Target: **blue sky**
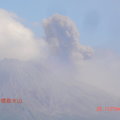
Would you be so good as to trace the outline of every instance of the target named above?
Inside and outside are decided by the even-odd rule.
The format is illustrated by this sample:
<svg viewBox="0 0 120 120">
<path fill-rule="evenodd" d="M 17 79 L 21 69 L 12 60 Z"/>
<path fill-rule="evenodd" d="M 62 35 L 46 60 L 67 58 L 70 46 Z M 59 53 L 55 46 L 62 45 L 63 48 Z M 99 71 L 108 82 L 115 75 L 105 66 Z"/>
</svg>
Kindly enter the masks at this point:
<svg viewBox="0 0 120 120">
<path fill-rule="evenodd" d="M 120 46 L 120 1 L 118 0 L 0 0 L 0 8 L 2 8 L 15 13 L 22 18 L 26 20 L 25 24 L 32 28 L 35 31 L 41 32 L 41 28 L 35 27 L 31 27 L 33 26 L 29 23 L 36 22 L 42 22 L 43 19 L 48 17 L 56 13 L 62 14 L 63 15 L 68 16 L 76 23 L 81 35 L 81 39 L 80 40 L 82 44 L 89 45 L 93 47 L 108 48 L 116 51 L 120 51 L 119 44 Z"/>
</svg>

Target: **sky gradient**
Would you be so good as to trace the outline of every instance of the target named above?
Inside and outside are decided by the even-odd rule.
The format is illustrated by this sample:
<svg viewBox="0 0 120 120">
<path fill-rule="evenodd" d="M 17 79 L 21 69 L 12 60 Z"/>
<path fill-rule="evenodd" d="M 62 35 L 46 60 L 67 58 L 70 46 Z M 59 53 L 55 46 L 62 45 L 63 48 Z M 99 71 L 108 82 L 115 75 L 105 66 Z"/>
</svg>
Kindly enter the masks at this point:
<svg viewBox="0 0 120 120">
<path fill-rule="evenodd" d="M 98 48 L 110 49 L 114 51 L 120 52 L 119 43 L 120 45 L 120 33 L 119 35 L 120 29 L 120 23 L 119 25 L 120 17 L 120 13 L 119 15 L 120 10 L 119 5 L 120 5 L 120 1 L 118 0 L 113 1 L 113 0 L 64 0 L 25 0 L 27 1 L 21 0 L 20 1 L 14 0 L 0 0 L 0 8 L 10 11 L 16 14 L 23 19 L 24 19 L 26 26 L 31 27 L 36 33 L 37 34 L 41 36 L 43 34 L 42 27 L 43 26 L 39 27 L 33 25 L 33 23 L 41 23 L 43 19 L 44 19 L 52 15 L 57 13 L 60 14 L 70 17 L 76 24 L 80 32 L 81 39 L 80 40 L 82 44 L 89 45 L 93 47 Z"/>
</svg>

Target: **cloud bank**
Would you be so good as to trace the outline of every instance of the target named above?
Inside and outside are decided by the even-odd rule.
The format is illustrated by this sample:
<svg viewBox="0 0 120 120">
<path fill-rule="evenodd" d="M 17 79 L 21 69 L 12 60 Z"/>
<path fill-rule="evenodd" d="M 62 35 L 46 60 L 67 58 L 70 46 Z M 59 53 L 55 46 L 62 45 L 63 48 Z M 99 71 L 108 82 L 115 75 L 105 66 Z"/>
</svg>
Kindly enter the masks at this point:
<svg viewBox="0 0 120 120">
<path fill-rule="evenodd" d="M 80 45 L 80 36 L 76 26 L 73 21 L 72 21 L 67 17 L 60 15 L 57 14 L 52 16 L 48 18 L 43 21 L 43 25 L 45 33 L 45 34 L 44 38 L 39 38 L 39 40 L 36 39 L 34 33 L 17 20 L 17 16 L 14 14 L 1 9 L 0 10 L 0 25 L 1 23 L 0 32 L 0 57 L 1 59 L 6 58 L 24 60 L 31 60 L 36 58 L 45 57 L 45 51 L 49 50 L 50 51 L 46 54 L 49 54 L 49 56 L 53 55 L 54 56 L 61 57 L 65 59 L 74 60 L 78 59 L 78 60 L 82 59 L 86 59 L 90 57 L 91 56 L 93 52 L 92 48 Z"/>
<path fill-rule="evenodd" d="M 40 48 L 38 49 L 37 41 L 34 37 L 34 35 L 31 30 L 27 28 L 18 21 L 16 15 L 14 15 L 14 14 L 1 9 L 0 10 L 0 57 L 1 59 L 6 58 L 14 59 L 25 60 L 29 60 L 37 57 L 39 53 Z"/>
</svg>

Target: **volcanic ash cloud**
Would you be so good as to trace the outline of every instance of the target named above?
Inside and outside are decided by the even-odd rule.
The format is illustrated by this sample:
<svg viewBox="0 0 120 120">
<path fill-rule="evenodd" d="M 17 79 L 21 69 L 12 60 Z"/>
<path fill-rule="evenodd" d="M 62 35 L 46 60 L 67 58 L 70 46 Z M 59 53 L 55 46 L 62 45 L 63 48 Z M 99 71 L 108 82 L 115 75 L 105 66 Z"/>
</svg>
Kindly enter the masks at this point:
<svg viewBox="0 0 120 120">
<path fill-rule="evenodd" d="M 57 55 L 57 56 L 73 60 L 78 61 L 76 60 L 87 59 L 91 57 L 93 53 L 93 49 L 87 46 L 84 46 L 80 44 L 80 34 L 74 22 L 69 19 L 69 17 L 64 16 L 57 14 L 50 17 L 49 18 L 44 20 L 43 23 L 45 34 L 45 38 L 49 45 L 51 50 L 52 50 L 52 54 Z"/>
</svg>

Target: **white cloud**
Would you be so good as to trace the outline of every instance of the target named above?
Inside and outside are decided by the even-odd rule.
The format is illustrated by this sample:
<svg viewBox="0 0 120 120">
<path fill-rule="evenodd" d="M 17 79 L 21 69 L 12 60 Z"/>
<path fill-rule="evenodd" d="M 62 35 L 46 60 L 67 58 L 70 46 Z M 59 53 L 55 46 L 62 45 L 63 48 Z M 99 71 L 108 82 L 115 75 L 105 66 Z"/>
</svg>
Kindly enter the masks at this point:
<svg viewBox="0 0 120 120">
<path fill-rule="evenodd" d="M 39 56 L 40 56 L 41 53 L 39 53 L 40 49 L 40 47 L 38 50 L 38 39 L 37 41 L 34 37 L 34 35 L 31 30 L 30 30 L 23 25 L 17 20 L 15 15 L 4 10 L 0 9 L 0 58 L 6 58 L 24 60 L 28 60 L 33 59 Z M 40 43 L 40 40 L 39 41 Z M 41 46 L 41 43 L 40 44 Z"/>
</svg>

